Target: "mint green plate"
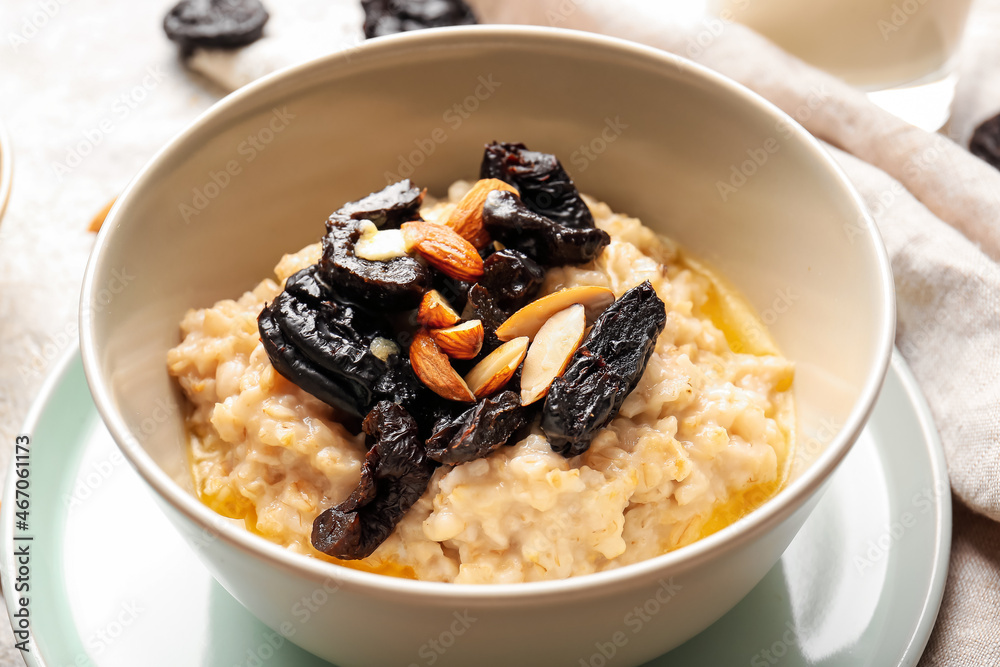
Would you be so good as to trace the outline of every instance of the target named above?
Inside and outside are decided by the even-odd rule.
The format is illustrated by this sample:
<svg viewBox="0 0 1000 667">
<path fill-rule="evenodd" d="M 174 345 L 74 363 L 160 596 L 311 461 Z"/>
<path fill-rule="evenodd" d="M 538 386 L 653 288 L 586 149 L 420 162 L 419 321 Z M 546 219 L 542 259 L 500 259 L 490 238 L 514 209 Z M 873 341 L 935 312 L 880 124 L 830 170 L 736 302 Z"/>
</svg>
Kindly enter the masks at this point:
<svg viewBox="0 0 1000 667">
<path fill-rule="evenodd" d="M 52 374 L 23 431 L 30 436 L 28 529 L 16 529 L 15 466 L 8 477 L 0 513 L 0 569 L 8 609 L 15 621 L 21 595 L 28 596 L 29 630 L 22 654 L 30 667 L 206 666 L 301 667 L 327 664 L 288 642 L 255 619 L 216 583 L 162 515 L 150 492 L 117 450 L 92 404 L 79 358 L 75 352 Z M 812 515 L 774 569 L 737 607 L 696 638 L 647 665 L 655 667 L 796 666 L 915 665 L 929 637 L 943 593 L 951 537 L 951 505 L 944 458 L 928 409 L 898 352 L 871 420 Z M 27 544 L 30 554 L 27 593 L 15 593 L 18 572 L 13 549 Z M 306 619 L 311 602 L 306 599 L 289 613 Z M 591 666 L 605 664 L 596 646 Z"/>
</svg>

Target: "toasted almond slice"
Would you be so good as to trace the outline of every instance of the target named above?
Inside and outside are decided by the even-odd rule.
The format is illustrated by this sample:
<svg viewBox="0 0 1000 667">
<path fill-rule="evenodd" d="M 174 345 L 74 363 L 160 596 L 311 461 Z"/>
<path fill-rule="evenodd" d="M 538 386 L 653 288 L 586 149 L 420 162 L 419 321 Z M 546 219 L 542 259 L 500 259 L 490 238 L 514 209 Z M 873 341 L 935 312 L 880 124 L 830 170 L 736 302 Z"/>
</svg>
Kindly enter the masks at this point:
<svg viewBox="0 0 1000 667">
<path fill-rule="evenodd" d="M 478 354 L 482 347 L 484 336 L 484 330 L 480 320 L 471 320 L 451 327 L 445 328 L 432 329 L 430 333 L 436 343 L 448 356 L 454 359 L 472 359 Z"/>
<path fill-rule="evenodd" d="M 449 227 L 425 221 L 412 221 L 401 225 L 407 251 L 414 250 L 426 259 L 432 266 L 450 277 L 460 280 L 473 282 L 483 275 L 483 261 L 475 247 Z"/>
<path fill-rule="evenodd" d="M 475 402 L 475 396 L 466 383 L 453 368 L 448 357 L 439 347 L 427 331 L 422 329 L 415 334 L 410 347 L 410 359 L 413 370 L 419 379 L 429 388 L 440 396 L 450 400 L 462 402 Z"/>
<path fill-rule="evenodd" d="M 490 238 L 483 225 L 482 214 L 484 203 L 489 192 L 496 190 L 504 190 L 519 194 L 516 188 L 501 180 L 492 178 L 478 180 L 463 198 L 457 204 L 447 221 L 447 225 L 453 229 L 461 236 L 478 248 L 482 248 L 489 243 Z"/>
<path fill-rule="evenodd" d="M 466 376 L 465 381 L 477 398 L 488 396 L 503 387 L 512 377 L 525 356 L 529 341 L 527 337 L 520 337 L 505 343 L 492 352 L 475 366 Z"/>
<path fill-rule="evenodd" d="M 436 290 L 431 290 L 425 293 L 418 310 L 417 319 L 420 324 L 430 329 L 452 327 L 460 321 L 460 317 L 441 294 Z"/>
<path fill-rule="evenodd" d="M 496 334 L 500 340 L 510 340 L 516 337 L 526 336 L 531 340 L 548 319 L 558 312 L 576 303 L 584 305 L 588 319 L 594 318 L 615 300 L 614 294 L 610 289 L 596 286 L 579 286 L 564 289 L 545 296 L 530 303 L 516 312 L 497 328 Z"/>
<path fill-rule="evenodd" d="M 366 220 L 361 223 L 361 236 L 355 245 L 354 252 L 357 257 L 371 261 L 386 261 L 408 255 L 402 232 L 397 229 L 380 230 L 371 222 Z"/>
<path fill-rule="evenodd" d="M 521 405 L 528 405 L 538 400 L 547 394 L 549 387 L 555 378 L 561 375 L 582 341 L 586 327 L 585 307 L 580 304 L 574 304 L 554 315 L 545 322 L 535 336 L 525 356 L 521 379 Z"/>
</svg>

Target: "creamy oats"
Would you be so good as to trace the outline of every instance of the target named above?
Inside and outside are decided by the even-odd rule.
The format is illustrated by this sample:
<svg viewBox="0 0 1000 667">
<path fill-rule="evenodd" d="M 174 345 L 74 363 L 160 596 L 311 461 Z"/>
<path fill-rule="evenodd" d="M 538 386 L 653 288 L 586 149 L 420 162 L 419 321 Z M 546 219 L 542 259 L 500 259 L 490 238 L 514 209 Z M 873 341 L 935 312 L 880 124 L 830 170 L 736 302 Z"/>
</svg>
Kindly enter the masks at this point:
<svg viewBox="0 0 1000 667">
<path fill-rule="evenodd" d="M 587 452 L 570 460 L 552 451 L 537 426 L 529 437 L 473 462 L 437 469 L 426 492 L 371 557 L 344 565 L 424 580 L 469 583 L 504 583 L 556 579 L 614 568 L 662 554 L 724 527 L 772 496 L 785 481 L 793 438 L 792 364 L 778 354 L 765 329 L 739 298 L 712 274 L 635 220 L 588 199 L 597 226 L 609 233 L 612 241 L 594 263 L 549 269 L 541 294 L 572 286 L 595 285 L 611 288 L 617 297 L 647 279 L 667 306 L 667 322 L 641 380 L 613 421 L 597 435 Z M 321 511 L 344 500 L 357 484 L 365 454 L 364 439 L 330 420 L 330 407 L 275 373 L 259 340 L 256 318 L 264 305 L 278 294 L 285 278 L 320 259 L 317 243 L 280 260 L 275 275 L 239 298 L 187 313 L 181 324 L 183 341 L 168 353 L 168 365 L 194 408 L 189 417 L 191 470 L 199 498 L 221 515 L 244 520 L 248 529 L 293 551 L 332 561 L 309 544 L 313 520 Z M 459 181 L 450 188 L 447 201 L 426 201 L 421 214 L 429 221 L 444 220 L 471 184 Z"/>
</svg>

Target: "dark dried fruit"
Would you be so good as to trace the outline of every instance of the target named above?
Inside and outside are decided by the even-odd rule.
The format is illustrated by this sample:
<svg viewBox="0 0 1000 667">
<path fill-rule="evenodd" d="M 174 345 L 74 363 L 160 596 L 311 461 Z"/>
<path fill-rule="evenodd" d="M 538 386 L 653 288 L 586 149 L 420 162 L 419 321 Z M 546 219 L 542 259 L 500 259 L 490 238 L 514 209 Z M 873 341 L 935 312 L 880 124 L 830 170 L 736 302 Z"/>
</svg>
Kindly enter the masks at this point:
<svg viewBox="0 0 1000 667">
<path fill-rule="evenodd" d="M 366 38 L 370 38 L 426 28 L 456 25 L 469 25 L 477 23 L 477 19 L 468 5 L 461 0 L 361 0 L 365 14 L 364 31 Z"/>
<path fill-rule="evenodd" d="M 357 257 L 353 249 L 361 236 L 361 223 L 338 212 L 332 215 L 326 223 L 327 233 L 323 240 L 323 257 L 320 264 L 329 283 L 351 300 L 373 310 L 397 311 L 418 307 L 424 293 L 432 286 L 432 271 L 412 257 L 400 257 L 385 261 L 371 261 Z"/>
<path fill-rule="evenodd" d="M 409 179 L 405 179 L 370 194 L 359 200 L 344 204 L 336 213 L 354 220 L 369 220 L 379 228 L 397 228 L 404 222 L 420 219 L 419 210 L 424 198 L 425 191 L 413 186 Z"/>
<path fill-rule="evenodd" d="M 457 280 L 439 272 L 435 272 L 433 280 L 434 288 L 445 298 L 455 311 L 461 313 L 466 305 L 469 290 L 474 283 Z"/>
<path fill-rule="evenodd" d="M 263 345 L 275 370 L 304 390 L 337 409 L 358 416 L 365 415 L 375 398 L 375 387 L 388 371 L 387 363 L 371 352 L 371 342 L 378 337 L 392 337 L 392 331 L 387 324 L 374 314 L 361 311 L 354 306 L 337 302 L 331 289 L 324 281 L 317 268 L 313 266 L 298 272 L 287 280 L 285 290 L 262 310 L 258 318 L 258 327 Z"/>
<path fill-rule="evenodd" d="M 426 457 L 415 420 L 399 405 L 384 401 L 378 403 L 364 419 L 363 430 L 369 437 L 370 448 L 363 464 L 360 483 L 344 502 L 323 512 L 314 520 L 311 541 L 316 549 L 333 557 L 348 560 L 367 558 L 387 539 L 404 515 L 426 490 L 435 465 Z"/>
<path fill-rule="evenodd" d="M 975 130 L 970 141 L 970 151 L 996 168 L 1000 170 L 1000 114 L 981 123 Z"/>
<path fill-rule="evenodd" d="M 435 426 L 433 435 L 426 442 L 427 457 L 446 465 L 456 465 L 484 457 L 508 442 L 513 434 L 528 422 L 527 411 L 522 407 L 518 395 L 512 391 L 504 391 L 491 398 L 481 400 L 476 405 L 452 420 L 441 420 Z"/>
<path fill-rule="evenodd" d="M 169 39 L 179 44 L 184 54 L 188 55 L 196 48 L 214 48 L 233 49 L 253 43 L 262 36 L 264 27 L 269 17 L 267 12 L 259 0 L 182 0 L 169 11 L 164 19 L 163 27 Z"/>
<path fill-rule="evenodd" d="M 490 292 L 483 285 L 476 283 L 469 289 L 466 307 L 463 313 L 463 319 L 477 319 L 482 322 L 484 330 L 484 340 L 479 357 L 484 357 L 490 352 L 498 347 L 502 342 L 496 336 L 496 328 L 505 321 L 512 312 L 500 307 Z"/>
<path fill-rule="evenodd" d="M 528 150 L 522 143 L 499 143 L 495 142 L 486 146 L 480 172 L 480 178 L 498 178 L 518 188 L 522 200 L 533 211 L 567 227 L 584 229 L 594 227 L 593 217 L 570 177 L 554 155 Z"/>
<path fill-rule="evenodd" d="M 537 293 L 545 279 L 545 271 L 543 267 L 520 251 L 507 247 L 490 255 L 484 262 L 484 272 L 479 282 L 493 297 L 497 305 L 503 310 L 514 312 L 528 303 Z"/>
<path fill-rule="evenodd" d="M 603 427 L 616 416 L 623 402 L 640 380 L 666 321 L 666 309 L 648 281 L 628 291 L 599 316 L 592 329 L 570 361 L 563 375 L 553 381 L 544 405 L 541 425 L 553 450 L 568 458 L 585 452 L 597 430 Z"/>
<path fill-rule="evenodd" d="M 590 262 L 611 240 L 606 232 L 596 228 L 571 228 L 530 210 L 517 195 L 510 192 L 497 190 L 489 193 L 483 208 L 483 222 L 492 237 L 507 246 L 515 248 L 545 266 L 557 266 Z"/>
</svg>

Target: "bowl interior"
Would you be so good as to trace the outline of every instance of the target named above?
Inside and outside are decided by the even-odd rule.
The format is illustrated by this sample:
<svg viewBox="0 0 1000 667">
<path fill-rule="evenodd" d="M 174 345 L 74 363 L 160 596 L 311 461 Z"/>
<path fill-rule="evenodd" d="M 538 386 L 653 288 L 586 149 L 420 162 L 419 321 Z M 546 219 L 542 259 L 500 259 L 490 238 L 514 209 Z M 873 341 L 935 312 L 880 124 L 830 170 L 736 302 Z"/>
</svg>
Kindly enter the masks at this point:
<svg viewBox="0 0 1000 667">
<path fill-rule="evenodd" d="M 882 247 L 856 196 L 816 142 L 774 108 L 748 92 L 704 70 L 643 47 L 570 32 L 482 27 L 409 34 L 301 67 L 238 92 L 205 115 L 149 164 L 111 211 L 88 270 L 82 303 L 84 356 L 91 386 L 113 433 L 146 477 L 163 474 L 188 485 L 181 399 L 165 369 L 166 351 L 178 342 L 178 323 L 186 310 L 240 295 L 268 275 L 281 255 L 320 239 L 326 216 L 341 204 L 406 176 L 438 195 L 456 178 L 476 178 L 484 142 L 515 141 L 558 155 L 580 188 L 668 236 L 721 271 L 761 314 L 786 355 L 797 363 L 796 390 L 803 455 L 822 455 L 833 441 L 839 458 L 875 396 L 891 346 L 891 284 Z"/>
</svg>

